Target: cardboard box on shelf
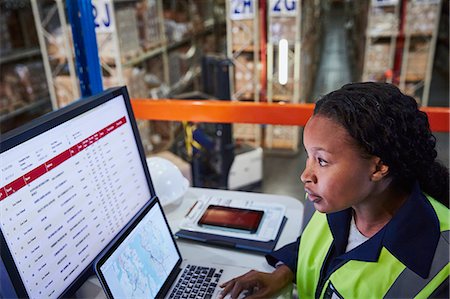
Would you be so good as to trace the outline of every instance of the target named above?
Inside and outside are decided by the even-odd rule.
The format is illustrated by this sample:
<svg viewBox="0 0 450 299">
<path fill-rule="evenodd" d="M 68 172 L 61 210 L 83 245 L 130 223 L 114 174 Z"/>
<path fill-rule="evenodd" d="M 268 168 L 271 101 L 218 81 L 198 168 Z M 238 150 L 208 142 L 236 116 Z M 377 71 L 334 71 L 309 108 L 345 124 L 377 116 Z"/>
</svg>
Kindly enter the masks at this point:
<svg viewBox="0 0 450 299">
<path fill-rule="evenodd" d="M 18 84 L 14 87 L 20 90 L 24 100 L 27 102 L 31 102 L 42 99 L 42 96 L 48 94 L 48 90 L 47 83 L 45 76 L 44 67 L 42 61 L 38 60 L 15 65 L 14 68 L 14 74 L 18 80 Z"/>
<path fill-rule="evenodd" d="M 71 28 L 70 26 L 67 26 L 67 32 L 63 31 L 62 27 L 58 27 L 53 31 L 51 35 L 53 38 L 46 39 L 48 43 L 47 46 L 47 50 L 48 54 L 52 61 L 54 61 L 60 64 L 66 63 L 67 57 L 65 50 L 65 38 L 67 38 L 69 43 L 70 51 L 74 50 Z M 72 58 L 74 55 L 72 52 Z"/>
<path fill-rule="evenodd" d="M 390 43 L 376 43 L 378 44 L 373 44 L 368 47 L 367 48 L 366 56 L 365 61 L 366 64 L 364 69 L 368 72 L 384 72 L 390 68 L 390 63 L 389 59 L 390 55 Z"/>
<path fill-rule="evenodd" d="M 148 1 L 142 1 L 137 3 L 136 5 L 137 27 L 138 25 L 139 38 L 142 49 L 146 51 L 156 48 L 162 45 L 164 38 L 161 31 L 161 26 L 163 21 L 159 16 L 157 5 L 157 2 L 154 0 Z"/>
<path fill-rule="evenodd" d="M 128 89 L 131 98 L 148 98 L 148 89 L 145 80 L 146 71 L 142 69 L 134 67 L 135 68 L 123 68 L 123 77 L 126 85 Z M 105 88 L 116 86 L 121 84 L 118 81 L 118 75 L 114 73 L 112 76 L 103 76 L 103 84 Z"/>
<path fill-rule="evenodd" d="M 237 50 L 238 51 L 243 50 L 252 51 L 254 46 L 253 42 L 254 36 L 253 19 L 246 19 L 242 20 L 235 20 L 231 21 L 232 39 L 232 46 L 233 50 Z"/>
<path fill-rule="evenodd" d="M 236 58 L 235 62 L 234 73 L 234 92 L 238 99 L 252 99 L 254 96 L 255 85 L 254 82 L 255 67 L 252 53 L 245 54 L 247 55 L 242 54 Z"/>
<path fill-rule="evenodd" d="M 271 17 L 270 20 L 269 32 L 270 42 L 275 43 L 273 44 L 278 44 L 281 39 L 286 39 L 289 43 L 289 45 L 294 45 L 296 38 L 297 27 L 296 26 L 296 17 Z"/>
<path fill-rule="evenodd" d="M 265 144 L 267 148 L 280 149 L 297 149 L 298 145 L 299 127 L 289 126 L 274 125 L 270 130 L 266 130 Z"/>
<path fill-rule="evenodd" d="M 4 55 L 9 53 L 12 49 L 12 45 L 8 26 L 7 19 L 9 18 L 10 12 L 8 11 L 3 11 L 1 12 L 0 23 L 0 55 Z"/>
<path fill-rule="evenodd" d="M 14 87 L 15 85 L 10 82 L 5 81 L 3 77 L 0 81 L 0 115 L 5 115 L 21 107 L 26 105 L 26 102 L 22 99 L 20 94 L 18 94 Z"/>
<path fill-rule="evenodd" d="M 115 11 L 116 32 L 119 44 L 119 50 L 114 43 L 113 36 L 114 33 L 108 32 L 96 32 L 97 43 L 100 59 L 107 64 L 114 64 L 117 51 L 120 51 L 122 62 L 135 57 L 141 54 L 142 50 L 140 45 L 138 29 L 136 13 L 136 8 L 133 6 L 126 5 L 128 6 L 118 6 Z"/>
<path fill-rule="evenodd" d="M 42 61 L 37 60 L 15 65 L 7 65 L 6 67 L 2 67 L 2 71 L 0 73 L 0 99 L 1 107 L 0 109 L 2 114 L 12 112 L 22 107 L 44 99 L 48 98 L 48 90 L 44 71 Z"/>
<path fill-rule="evenodd" d="M 246 124 L 234 123 L 233 126 L 233 136 L 235 140 L 239 143 L 240 142 L 244 142 L 249 144 L 253 146 L 260 146 L 261 129 L 259 125 L 253 124 Z"/>
<path fill-rule="evenodd" d="M 394 6 L 390 7 L 373 7 L 370 12 L 369 22 L 367 26 L 367 33 L 371 35 L 380 36 L 387 36 L 394 35 L 398 33 L 399 22 L 399 18 L 396 13 Z"/>
<path fill-rule="evenodd" d="M 56 96 L 57 104 L 59 108 L 63 107 L 69 104 L 75 100 L 74 95 L 74 91 L 72 87 L 72 81 L 70 76 L 61 75 L 54 77 L 54 83 Z"/>
<path fill-rule="evenodd" d="M 406 81 L 417 81 L 424 80 L 426 76 L 428 60 L 430 53 L 430 42 L 416 42 L 412 44 L 412 45 L 408 54 L 406 73 Z"/>
<path fill-rule="evenodd" d="M 423 2 L 419 1 L 413 1 L 408 3 L 407 11 L 407 16 L 406 20 L 405 31 L 411 34 L 415 34 L 432 35 L 437 29 L 437 23 L 436 21 L 439 16 L 439 3 L 429 3 L 426 1 Z"/>
<path fill-rule="evenodd" d="M 281 84 L 279 81 L 279 61 L 278 57 L 279 55 L 278 48 L 276 45 L 274 53 L 274 60 L 273 67 L 274 71 L 273 78 L 273 87 L 272 96 L 273 100 L 278 101 L 293 101 L 294 85 L 294 60 L 293 55 L 287 54 L 291 57 L 288 60 L 288 72 L 287 76 L 288 80 L 286 84 Z M 306 61 L 302 59 L 303 67 Z M 305 53 L 302 53 L 303 58 Z"/>
<path fill-rule="evenodd" d="M 408 60 L 408 64 L 406 74 L 406 81 L 415 81 L 424 80 L 426 75 L 427 70 L 428 56 L 429 53 L 425 52 L 411 52 L 413 53 L 409 53 Z"/>
</svg>

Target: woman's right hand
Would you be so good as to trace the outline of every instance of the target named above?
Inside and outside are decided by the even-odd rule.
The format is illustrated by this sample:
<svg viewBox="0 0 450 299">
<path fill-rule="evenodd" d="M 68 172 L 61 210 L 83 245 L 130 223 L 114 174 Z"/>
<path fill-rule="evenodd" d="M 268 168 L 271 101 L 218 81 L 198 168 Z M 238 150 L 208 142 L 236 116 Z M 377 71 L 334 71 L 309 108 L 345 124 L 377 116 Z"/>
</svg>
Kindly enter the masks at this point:
<svg viewBox="0 0 450 299">
<path fill-rule="evenodd" d="M 292 282 L 294 275 L 287 265 L 281 265 L 275 269 L 272 273 L 266 273 L 253 270 L 243 275 L 230 280 L 219 286 L 223 288 L 221 294 L 221 298 L 223 298 L 228 294 L 234 299 L 239 297 L 242 292 L 246 290 L 246 298 L 270 298 L 276 295 L 286 286 Z"/>
</svg>

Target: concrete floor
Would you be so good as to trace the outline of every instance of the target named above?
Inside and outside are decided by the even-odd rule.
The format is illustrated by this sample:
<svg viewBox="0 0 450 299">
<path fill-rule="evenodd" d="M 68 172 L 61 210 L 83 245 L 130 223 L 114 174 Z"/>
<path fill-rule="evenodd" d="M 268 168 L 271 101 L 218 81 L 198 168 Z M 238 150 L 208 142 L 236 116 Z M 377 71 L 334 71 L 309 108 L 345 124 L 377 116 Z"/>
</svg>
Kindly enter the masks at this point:
<svg viewBox="0 0 450 299">
<path fill-rule="evenodd" d="M 313 98 L 320 96 L 340 87 L 346 83 L 350 82 L 351 78 L 346 47 L 346 42 L 344 22 L 345 21 L 343 7 L 332 7 L 327 13 L 326 21 L 324 30 L 325 36 L 321 56 L 320 64 L 313 93 Z M 301 144 L 298 154 L 288 155 L 280 155 L 265 153 L 263 163 L 263 180 L 262 185 L 253 189 L 252 191 L 285 195 L 291 196 L 303 201 L 305 194 L 300 178 L 300 173 L 303 171 L 305 163 L 305 153 Z M 430 96 L 430 106 L 443 106 L 448 105 L 448 81 L 440 79 L 439 74 L 434 74 Z M 438 158 L 444 165 L 449 166 L 449 133 L 436 133 L 437 143 Z"/>
</svg>

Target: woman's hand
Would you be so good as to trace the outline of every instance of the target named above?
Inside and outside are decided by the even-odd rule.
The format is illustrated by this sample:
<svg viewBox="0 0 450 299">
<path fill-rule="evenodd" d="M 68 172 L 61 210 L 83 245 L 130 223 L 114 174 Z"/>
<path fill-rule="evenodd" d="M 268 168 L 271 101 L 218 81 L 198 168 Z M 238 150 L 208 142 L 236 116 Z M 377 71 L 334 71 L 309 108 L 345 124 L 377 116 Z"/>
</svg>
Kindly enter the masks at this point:
<svg viewBox="0 0 450 299">
<path fill-rule="evenodd" d="M 247 291 L 247 295 L 246 298 L 269 298 L 274 296 L 280 292 L 287 285 L 292 282 L 294 275 L 287 265 L 278 266 L 275 271 L 271 273 L 266 273 L 253 270 L 243 275 L 233 279 L 220 285 L 223 289 L 221 293 L 221 298 L 224 298 L 228 293 L 232 299 L 238 298 L 242 291 Z"/>
</svg>

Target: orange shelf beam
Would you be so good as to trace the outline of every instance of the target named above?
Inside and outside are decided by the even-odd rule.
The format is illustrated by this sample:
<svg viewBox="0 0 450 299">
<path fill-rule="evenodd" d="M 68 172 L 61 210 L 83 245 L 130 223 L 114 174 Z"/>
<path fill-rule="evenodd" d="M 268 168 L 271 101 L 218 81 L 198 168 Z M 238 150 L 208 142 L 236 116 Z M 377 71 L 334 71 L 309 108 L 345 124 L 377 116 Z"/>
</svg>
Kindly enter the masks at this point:
<svg viewBox="0 0 450 299">
<path fill-rule="evenodd" d="M 132 99 L 132 106 L 137 119 L 173 121 L 210 122 L 215 123 L 239 123 L 270 124 L 304 126 L 313 113 L 314 104 L 270 103 L 245 102 L 235 101 L 202 100 L 142 99 Z M 426 112 L 429 117 L 431 129 L 436 132 L 449 132 L 450 112 L 450 108 L 440 107 L 423 107 L 422 110 Z"/>
</svg>

